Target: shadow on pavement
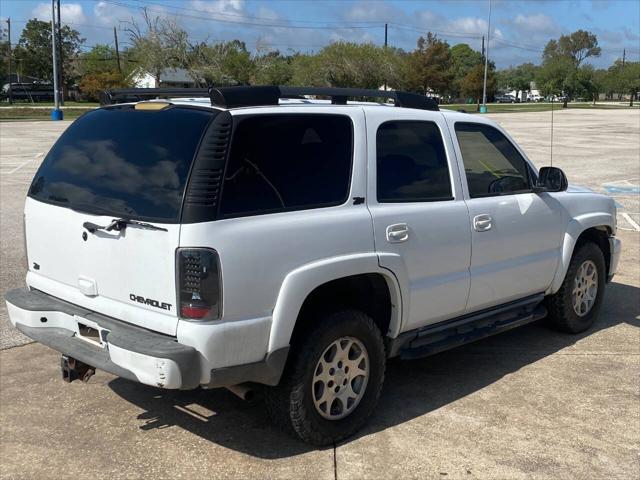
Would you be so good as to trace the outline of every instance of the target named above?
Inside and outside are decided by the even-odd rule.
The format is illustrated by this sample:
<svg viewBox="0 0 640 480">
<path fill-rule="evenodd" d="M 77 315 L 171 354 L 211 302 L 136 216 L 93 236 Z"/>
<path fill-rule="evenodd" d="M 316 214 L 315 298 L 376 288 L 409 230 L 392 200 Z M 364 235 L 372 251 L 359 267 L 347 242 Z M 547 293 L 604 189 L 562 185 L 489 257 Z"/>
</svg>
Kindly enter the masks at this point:
<svg viewBox="0 0 640 480">
<path fill-rule="evenodd" d="M 388 364 L 385 385 L 376 413 L 360 436 L 377 432 L 426 414 L 484 388 L 505 376 L 573 344 L 594 333 L 624 323 L 640 328 L 640 288 L 612 282 L 608 287 L 599 320 L 590 331 L 577 335 L 568 335 L 552 331 L 544 326 L 544 321 L 529 325 L 471 344 L 430 357 L 412 361 L 391 360 Z M 118 378 L 109 383 L 110 388 L 124 399 L 145 410 L 138 418 L 146 421 L 141 430 L 158 429 L 176 426 L 222 446 L 260 458 L 273 459 L 298 455 L 315 449 L 296 440 L 281 432 L 270 422 L 262 402 L 246 403 L 224 389 L 184 391 L 172 391 L 156 389 Z"/>
</svg>

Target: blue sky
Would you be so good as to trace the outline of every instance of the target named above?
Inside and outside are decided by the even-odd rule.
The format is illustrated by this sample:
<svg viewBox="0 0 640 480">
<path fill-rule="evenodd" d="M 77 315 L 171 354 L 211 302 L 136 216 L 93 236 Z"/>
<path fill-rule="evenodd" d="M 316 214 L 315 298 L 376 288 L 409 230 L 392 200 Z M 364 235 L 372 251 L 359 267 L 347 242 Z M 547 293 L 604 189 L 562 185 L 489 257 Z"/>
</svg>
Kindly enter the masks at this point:
<svg viewBox="0 0 640 480">
<path fill-rule="evenodd" d="M 339 40 L 366 41 L 382 44 L 384 40 L 384 24 L 389 22 L 389 44 L 409 50 L 414 49 L 417 36 L 431 30 L 452 44 L 467 43 L 479 51 L 482 35 L 487 35 L 489 0 L 408 0 L 404 1 L 382 0 L 373 1 L 297 0 L 62 0 L 62 21 L 79 30 L 86 41 L 87 48 L 98 43 L 113 44 L 113 26 L 117 27 L 120 43 L 127 44 L 126 22 L 140 18 L 141 7 L 146 7 L 150 14 L 172 17 L 196 40 L 218 40 L 239 39 L 245 41 L 250 50 L 263 49 L 314 51 L 331 42 Z M 629 60 L 640 61 L 640 1 L 634 0 L 492 0 L 490 57 L 500 68 L 528 61 L 539 63 L 542 49 L 548 40 L 581 28 L 596 33 L 603 51 L 601 57 L 591 61 L 596 67 L 605 67 L 621 56 L 624 48 Z M 50 20 L 51 2 L 40 0 L 0 0 L 0 19 L 11 17 L 13 43 L 17 40 L 26 20 L 35 17 Z"/>
</svg>

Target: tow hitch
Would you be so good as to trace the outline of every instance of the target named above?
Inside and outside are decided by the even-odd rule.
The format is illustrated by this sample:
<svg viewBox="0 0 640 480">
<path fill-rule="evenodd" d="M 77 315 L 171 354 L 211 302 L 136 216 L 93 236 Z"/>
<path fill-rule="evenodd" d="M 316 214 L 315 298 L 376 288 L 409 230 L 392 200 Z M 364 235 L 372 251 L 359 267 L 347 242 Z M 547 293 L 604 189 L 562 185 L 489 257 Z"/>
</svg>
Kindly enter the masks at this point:
<svg viewBox="0 0 640 480">
<path fill-rule="evenodd" d="M 75 358 L 62 355 L 61 358 L 61 368 L 63 380 L 68 383 L 79 379 L 86 383 L 95 373 L 95 367 L 93 367 L 77 360 Z"/>
</svg>

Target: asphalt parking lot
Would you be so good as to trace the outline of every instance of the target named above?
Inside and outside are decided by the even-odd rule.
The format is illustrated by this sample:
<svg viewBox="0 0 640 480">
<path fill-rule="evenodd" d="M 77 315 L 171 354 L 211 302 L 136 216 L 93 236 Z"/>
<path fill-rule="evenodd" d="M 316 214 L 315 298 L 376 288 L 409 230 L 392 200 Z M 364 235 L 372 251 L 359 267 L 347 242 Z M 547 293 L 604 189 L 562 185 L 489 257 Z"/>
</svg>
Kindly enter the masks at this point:
<svg viewBox="0 0 640 480">
<path fill-rule="evenodd" d="M 261 403 L 244 403 L 225 390 L 182 392 L 161 391 L 98 372 L 88 384 L 66 384 L 60 379 L 58 353 L 39 345 L 31 344 L 10 326 L 3 302 L 0 313 L 0 478 L 345 478 L 547 478 L 640 478 L 640 220 L 640 110 L 572 110 L 555 112 L 553 164 L 564 169 L 571 182 L 614 196 L 619 206 L 618 223 L 623 252 L 617 276 L 609 286 L 599 321 L 593 330 L 573 337 L 547 330 L 542 324 L 534 324 L 435 356 L 412 362 L 391 361 L 379 409 L 367 428 L 354 438 L 332 448 L 317 450 L 293 440 L 273 429 Z M 0 123 L 0 293 L 24 284 L 22 229 L 22 206 L 28 185 L 43 156 L 69 122 Z M 549 165 L 550 112 L 493 115 L 514 137 L 538 166 Z"/>
</svg>

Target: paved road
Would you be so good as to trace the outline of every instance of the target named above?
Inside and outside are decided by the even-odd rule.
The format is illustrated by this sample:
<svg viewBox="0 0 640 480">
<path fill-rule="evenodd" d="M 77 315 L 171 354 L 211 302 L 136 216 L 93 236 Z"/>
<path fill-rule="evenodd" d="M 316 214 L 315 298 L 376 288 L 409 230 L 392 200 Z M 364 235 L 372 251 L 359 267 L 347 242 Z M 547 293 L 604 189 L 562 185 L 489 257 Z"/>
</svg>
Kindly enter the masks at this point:
<svg viewBox="0 0 640 480">
<path fill-rule="evenodd" d="M 619 273 L 607 291 L 600 321 L 593 331 L 577 336 L 561 335 L 536 324 L 423 360 L 411 362 L 391 361 L 380 406 L 370 426 L 354 439 L 332 448 L 315 451 L 273 430 L 261 404 L 244 404 L 226 391 L 165 392 L 98 373 L 89 384 L 65 384 L 59 379 L 58 354 L 34 343 L 0 352 L 0 478 L 241 478 L 539 478 L 639 478 L 640 469 L 640 236 L 632 222 L 640 223 L 640 196 L 632 189 L 640 184 L 640 111 L 577 111 L 555 112 L 554 164 L 566 170 L 570 180 L 615 195 L 620 205 L 619 221 L 624 248 Z M 0 125 L 0 254 L 0 291 L 23 284 L 21 217 L 23 197 L 40 159 L 67 123 L 33 122 Z M 548 164 L 549 112 L 494 115 L 524 147 L 538 167 Z M 0 347 L 8 348 L 25 341 L 7 326 L 6 311 L 0 309 Z"/>
</svg>

